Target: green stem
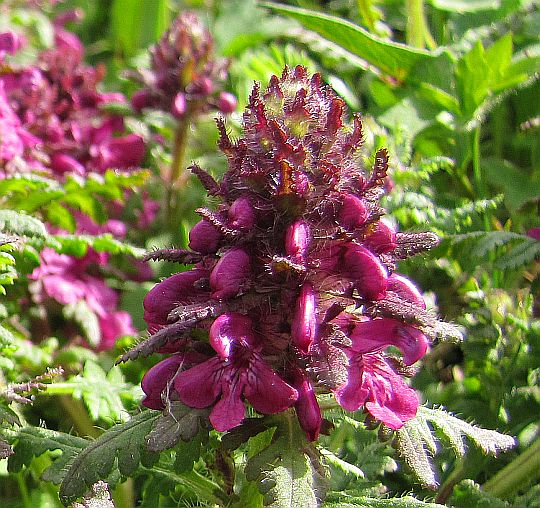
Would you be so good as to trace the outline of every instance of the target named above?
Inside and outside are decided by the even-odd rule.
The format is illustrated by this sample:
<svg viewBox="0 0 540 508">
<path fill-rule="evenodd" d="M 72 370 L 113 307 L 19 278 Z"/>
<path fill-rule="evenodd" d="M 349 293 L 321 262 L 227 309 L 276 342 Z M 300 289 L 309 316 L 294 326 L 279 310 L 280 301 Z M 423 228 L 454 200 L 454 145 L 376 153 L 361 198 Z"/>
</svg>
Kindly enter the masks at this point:
<svg viewBox="0 0 540 508">
<path fill-rule="evenodd" d="M 228 497 L 220 488 L 217 484 L 193 470 L 180 473 L 174 473 L 167 469 L 162 468 L 158 466 L 153 466 L 153 470 L 175 480 L 178 483 L 182 484 L 195 493 L 200 501 L 204 500 L 213 505 L 222 506 L 224 501 Z"/>
<path fill-rule="evenodd" d="M 116 508 L 135 508 L 135 499 L 133 489 L 133 479 L 129 478 L 128 480 L 118 485 L 114 491 L 113 496 L 114 504 Z"/>
<path fill-rule="evenodd" d="M 535 481 L 540 479 L 540 436 L 528 449 L 517 457 L 483 485 L 483 490 L 492 495 L 504 499 L 508 499 L 511 495 Z"/>
<path fill-rule="evenodd" d="M 375 24 L 376 20 L 374 18 L 372 14 L 372 9 L 370 0 L 357 0 L 357 5 L 359 13 L 365 25 L 370 32 L 375 33 Z"/>
<path fill-rule="evenodd" d="M 436 496 L 435 501 L 436 503 L 445 504 L 448 499 L 453 491 L 454 486 L 458 484 L 465 476 L 466 472 L 465 463 L 462 458 L 457 465 L 441 486 Z"/>
<path fill-rule="evenodd" d="M 184 161 L 187 144 L 188 131 L 191 121 L 188 115 L 181 121 L 179 121 L 175 134 L 173 150 L 173 158 L 168 180 L 166 183 L 167 189 L 166 203 L 167 207 L 167 223 L 172 229 L 177 205 L 177 189 L 183 187 L 186 183 L 187 179 L 187 175 L 184 169 Z"/>
<path fill-rule="evenodd" d="M 434 49 L 437 45 L 430 32 L 427 23 L 424 10 L 424 0 L 406 0 L 406 7 L 407 20 L 406 31 L 406 43 L 414 47 L 423 48 L 427 45 L 430 49 Z"/>
<path fill-rule="evenodd" d="M 29 491 L 23 476 L 23 472 L 20 472 L 17 476 L 17 481 L 23 504 L 24 508 L 34 508 L 30 498 Z"/>
<path fill-rule="evenodd" d="M 71 419 L 77 432 L 81 436 L 88 436 L 94 438 L 98 437 L 102 432 L 94 426 L 94 424 L 90 418 L 86 409 L 82 402 L 66 395 L 61 395 L 59 399 L 63 409 L 67 412 Z"/>
</svg>

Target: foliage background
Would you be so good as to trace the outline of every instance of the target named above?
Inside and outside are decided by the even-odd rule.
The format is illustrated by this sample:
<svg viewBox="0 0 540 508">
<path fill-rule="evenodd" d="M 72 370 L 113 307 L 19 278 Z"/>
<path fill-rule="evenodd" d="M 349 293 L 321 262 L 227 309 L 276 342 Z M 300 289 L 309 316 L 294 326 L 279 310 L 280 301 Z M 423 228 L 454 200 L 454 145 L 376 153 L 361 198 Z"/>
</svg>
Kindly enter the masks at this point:
<svg viewBox="0 0 540 508">
<path fill-rule="evenodd" d="M 414 381 L 424 400 L 434 407 L 441 405 L 468 421 L 517 437 L 518 447 L 495 460 L 473 449 L 460 458 L 441 446 L 435 458 L 438 485 L 435 492 L 418 486 L 418 471 L 398 465 L 394 451 L 357 419 L 336 416 L 336 430 L 324 441 L 334 471 L 327 506 L 424 506 L 404 494 L 415 493 L 416 499 L 460 506 L 538 506 L 540 412 L 539 242 L 526 233 L 540 225 L 540 100 L 540 5 L 535 0 L 373 0 L 289 1 L 279 5 L 248 0 L 198 1 L 146 0 L 67 0 L 56 5 L 42 4 L 38 10 L 13 2 L 9 23 L 32 32 L 31 49 L 50 45 L 50 18 L 57 12 L 76 7 L 85 11 L 84 21 L 69 26 L 84 42 L 88 64 L 106 64 L 105 89 L 132 94 L 137 86 L 125 76 L 125 70 L 149 66 L 147 47 L 156 41 L 181 9 L 196 10 L 215 36 L 216 53 L 232 60 L 227 89 L 237 96 L 241 112 L 254 80 L 264 83 L 286 65 L 302 64 L 317 72 L 365 119 L 367 152 L 388 146 L 391 155 L 393 188 L 384 205 L 401 230 L 434 230 L 444 239 L 436 250 L 400 265 L 400 271 L 416 280 L 443 318 L 462 326 L 465 342 L 435 344 Z M 43 246 L 80 256 L 90 247 L 122 257 L 158 247 L 187 246 L 187 233 L 198 218 L 192 210 L 205 203 L 202 189 L 191 179 L 182 191 L 181 205 L 172 219 L 160 217 L 151 230 L 131 229 L 125 243 L 110 237 L 59 236 L 48 233 L 42 224 L 78 201 L 98 215 L 99 204 L 122 194 L 124 188 L 144 188 L 156 200 L 163 199 L 159 168 L 170 163 L 173 126 L 168 118 L 155 114 L 127 117 L 128 130 L 144 135 L 150 146 L 143 166 L 149 170 L 123 179 L 111 172 L 104 181 L 1 181 L 0 221 L 7 236 L 0 251 L 0 283 L 7 287 L 0 328 L 2 385 L 5 389 L 43 374 L 47 368 L 62 366 L 65 372 L 37 394 L 32 406 L 13 403 L 0 406 L 5 435 L 17 454 L 0 462 L 2 507 L 61 507 L 57 492 L 67 464 L 93 438 L 120 421 L 133 427 L 132 462 L 118 455 L 127 444 L 120 439 L 98 475 L 96 466 L 87 477 L 77 477 L 62 494 L 69 502 L 81 495 L 92 482 L 103 478 L 116 487 L 116 506 L 186 506 L 222 504 L 223 481 L 209 452 L 219 439 L 212 434 L 210 445 L 199 439 L 158 457 L 138 448 L 151 427 L 148 413 L 134 414 L 142 395 L 137 384 L 156 357 L 112 367 L 117 356 L 136 341 L 126 336 L 111 351 L 97 353 L 54 336 L 32 341 L 18 303 Z M 217 176 L 224 172 L 225 160 L 216 150 L 217 134 L 211 114 L 192 126 L 185 161 L 194 161 Z M 122 293 L 122 305 L 142 333 L 141 301 L 153 283 L 108 278 Z M 241 492 L 238 506 L 261 506 L 262 498 L 245 478 L 237 479 Z M 91 323 L 82 313 L 74 318 L 90 341 Z M 240 116 L 234 113 L 227 124 L 233 133 L 239 132 Z M 155 264 L 154 280 L 169 275 L 167 266 Z M 221 460 L 244 460 L 235 452 L 224 450 Z M 250 441 L 249 456 L 264 444 Z"/>
</svg>

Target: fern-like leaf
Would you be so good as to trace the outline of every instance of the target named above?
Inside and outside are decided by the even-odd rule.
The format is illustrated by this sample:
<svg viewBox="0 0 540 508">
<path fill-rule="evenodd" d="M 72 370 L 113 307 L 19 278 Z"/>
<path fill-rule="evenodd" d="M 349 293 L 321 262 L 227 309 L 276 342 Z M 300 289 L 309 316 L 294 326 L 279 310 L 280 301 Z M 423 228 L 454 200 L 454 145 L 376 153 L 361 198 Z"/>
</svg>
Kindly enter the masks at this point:
<svg viewBox="0 0 540 508">
<path fill-rule="evenodd" d="M 441 409 L 432 409 L 420 406 L 416 417 L 405 424 L 397 433 L 396 443 L 398 452 L 420 483 L 429 488 L 435 489 L 438 484 L 434 467 L 430 456 L 437 453 L 436 443 L 431 428 L 437 431 L 436 435 L 439 440 L 444 440 L 458 456 L 462 456 L 466 453 L 465 438 L 467 438 L 486 454 L 493 455 L 509 450 L 516 444 L 513 437 L 475 426 L 461 420 Z"/>
<path fill-rule="evenodd" d="M 60 489 L 60 498 L 65 505 L 82 495 L 96 482 L 108 477 L 116 467 L 122 476 L 130 476 L 135 472 L 140 463 L 148 467 L 157 459 L 157 455 L 146 451 L 146 437 L 150 431 L 153 423 L 160 413 L 156 411 L 144 411 L 137 415 L 127 422 L 113 426 L 95 440 L 91 442 L 77 455 L 63 479 Z"/>
</svg>

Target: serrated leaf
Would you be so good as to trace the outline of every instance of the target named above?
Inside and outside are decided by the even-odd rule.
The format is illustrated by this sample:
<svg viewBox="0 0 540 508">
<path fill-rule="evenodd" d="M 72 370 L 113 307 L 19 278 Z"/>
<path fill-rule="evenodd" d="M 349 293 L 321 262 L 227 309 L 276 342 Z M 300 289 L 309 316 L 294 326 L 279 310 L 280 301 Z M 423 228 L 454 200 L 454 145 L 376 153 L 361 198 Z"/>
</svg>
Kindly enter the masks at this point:
<svg viewBox="0 0 540 508">
<path fill-rule="evenodd" d="M 265 506 L 273 508 L 311 508 L 318 506 L 317 491 L 319 487 L 320 477 L 306 452 L 309 445 L 306 441 L 302 431 L 295 422 L 289 421 L 285 424 L 277 427 L 273 442 L 267 447 L 248 460 L 245 470 L 246 478 L 251 481 L 257 481 L 259 490 L 263 494 Z"/>
<path fill-rule="evenodd" d="M 82 374 L 73 377 L 62 383 L 54 383 L 48 386 L 47 393 L 52 395 L 57 394 L 69 394 L 74 398 L 83 400 L 93 420 L 97 421 L 100 419 L 113 422 L 124 421 L 129 418 L 126 410 L 122 402 L 122 396 L 131 395 L 132 399 L 138 388 L 125 382 L 123 375 L 118 367 L 113 367 L 107 374 L 95 361 L 89 360 L 85 364 Z"/>
<path fill-rule="evenodd" d="M 37 219 L 23 213 L 12 210 L 0 210 L 0 230 L 3 232 L 7 232 L 22 236 L 44 238 L 48 235 L 44 224 Z"/>
<path fill-rule="evenodd" d="M 21 425 L 21 423 L 18 416 L 12 409 L 7 406 L 2 402 L 0 402 L 0 423 L 5 422 L 11 425 Z"/>
<path fill-rule="evenodd" d="M 101 330 L 99 324 L 99 320 L 97 316 L 88 305 L 85 300 L 79 300 L 78 302 L 71 304 L 65 305 L 62 310 L 64 317 L 69 320 L 70 319 L 76 322 L 80 326 L 85 338 L 87 339 L 90 345 L 94 347 L 98 346 L 101 341 Z"/>
<path fill-rule="evenodd" d="M 147 438 L 148 451 L 159 452 L 174 447 L 180 440 L 189 441 L 197 435 L 201 427 L 201 419 L 206 419 L 209 414 L 209 409 L 194 409 L 175 401 L 170 403 L 169 407 L 164 414 L 157 418 L 150 433 Z"/>
<path fill-rule="evenodd" d="M 29 466 L 33 458 L 39 456 L 48 451 L 61 450 L 61 455 L 54 457 L 52 465 L 47 468 L 42 475 L 43 480 L 58 484 L 62 481 L 67 466 L 74 456 L 83 450 L 89 442 L 86 439 L 60 432 L 39 427 L 24 427 L 12 433 L 10 441 L 15 442 L 14 448 L 15 454 L 10 457 L 8 463 L 8 470 L 14 472 L 20 471 L 24 465 Z"/>
<path fill-rule="evenodd" d="M 92 485 L 101 479 L 107 478 L 115 467 L 115 461 L 120 474 L 128 476 L 133 474 L 141 462 L 146 465 L 150 465 L 157 457 L 146 450 L 146 437 L 150 431 L 154 421 L 159 415 L 159 411 L 143 411 L 127 422 L 113 426 L 92 442 L 75 458 L 63 480 L 60 489 L 60 498 L 65 505 L 82 495 Z"/>
<path fill-rule="evenodd" d="M 435 503 L 431 503 L 422 501 L 410 496 L 400 497 L 394 497 L 385 499 L 363 496 L 348 496 L 341 493 L 331 493 L 328 497 L 324 504 L 324 508 L 411 508 L 442 508 L 445 506 Z"/>
<path fill-rule="evenodd" d="M 415 66 L 435 59 L 437 54 L 383 39 L 348 21 L 333 16 L 309 10 L 265 1 L 262 5 L 277 12 L 291 17 L 299 21 L 304 27 L 315 32 L 364 60 L 383 73 L 402 81 L 408 78 Z"/>
<path fill-rule="evenodd" d="M 418 480 L 425 486 L 433 489 L 437 487 L 437 483 L 435 471 L 431 461 L 430 455 L 436 453 L 433 433 L 429 431 L 428 425 L 438 431 L 436 437 L 440 440 L 444 439 L 458 456 L 463 456 L 466 451 L 464 440 L 466 437 L 486 454 L 494 455 L 512 448 L 516 443 L 513 437 L 490 430 L 478 427 L 461 420 L 441 409 L 433 409 L 420 406 L 415 418 L 405 423 L 403 427 L 397 431 L 397 450 Z"/>
</svg>

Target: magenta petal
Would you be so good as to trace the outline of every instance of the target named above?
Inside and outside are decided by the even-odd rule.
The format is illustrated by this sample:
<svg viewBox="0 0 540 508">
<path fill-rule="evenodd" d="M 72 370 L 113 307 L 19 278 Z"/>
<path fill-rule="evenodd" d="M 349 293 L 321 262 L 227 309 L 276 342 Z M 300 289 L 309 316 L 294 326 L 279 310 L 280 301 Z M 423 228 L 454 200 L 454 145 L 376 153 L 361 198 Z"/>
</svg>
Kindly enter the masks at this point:
<svg viewBox="0 0 540 508">
<path fill-rule="evenodd" d="M 250 275 L 251 265 L 251 261 L 247 252 L 240 248 L 231 248 L 225 253 L 217 263 L 211 273 L 210 278 L 210 284 L 212 291 L 212 297 L 219 300 L 230 298 L 236 296 Z"/>
<path fill-rule="evenodd" d="M 85 287 L 84 283 L 70 275 L 48 275 L 42 278 L 44 290 L 46 294 L 60 303 L 64 305 L 73 304 L 81 300 L 85 297 Z"/>
<path fill-rule="evenodd" d="M 316 301 L 315 291 L 310 283 L 305 283 L 302 287 L 296 302 L 296 306 L 292 324 L 291 337 L 292 342 L 302 353 L 308 353 L 309 349 L 315 338 L 317 328 Z"/>
<path fill-rule="evenodd" d="M 352 230 L 364 224 L 368 216 L 369 212 L 362 199 L 350 194 L 345 194 L 343 198 L 342 205 L 339 214 L 339 222 L 347 229 Z"/>
<path fill-rule="evenodd" d="M 245 416 L 245 407 L 241 395 L 242 386 L 241 383 L 232 383 L 223 380 L 223 389 L 221 398 L 214 407 L 210 415 L 210 422 L 217 431 L 224 432 L 240 424 Z"/>
<path fill-rule="evenodd" d="M 237 105 L 237 100 L 235 96 L 230 93 L 226 92 L 220 92 L 218 100 L 218 108 L 222 113 L 226 114 L 230 114 L 236 109 Z"/>
<path fill-rule="evenodd" d="M 426 308 L 426 305 L 422 295 L 416 286 L 407 278 L 394 272 L 389 278 L 387 290 L 395 293 L 404 300 L 412 303 L 424 309 Z"/>
<path fill-rule="evenodd" d="M 212 254 L 216 252 L 223 235 L 217 230 L 217 228 L 207 221 L 203 219 L 193 226 L 189 234 L 189 247 L 195 251 L 204 254 Z"/>
<path fill-rule="evenodd" d="M 350 338 L 353 342 L 351 349 L 358 353 L 362 354 L 378 352 L 392 344 L 402 350 L 404 362 L 409 365 L 417 361 L 425 355 L 429 343 L 427 337 L 419 330 L 412 326 L 390 318 L 379 318 L 368 321 L 360 322 L 356 324 Z"/>
<path fill-rule="evenodd" d="M 527 235 L 532 238 L 536 240 L 540 241 L 540 228 L 531 228 L 527 231 Z"/>
<path fill-rule="evenodd" d="M 146 396 L 142 403 L 147 407 L 151 409 L 163 409 L 164 406 L 162 398 L 162 394 L 168 384 L 172 379 L 178 370 L 183 360 L 182 355 L 174 355 L 153 366 L 144 376 L 140 385 Z"/>
<path fill-rule="evenodd" d="M 361 295 L 369 299 L 376 300 L 384 297 L 387 287 L 388 274 L 386 269 L 376 255 L 366 248 L 357 244 L 351 243 L 347 246 L 344 256 L 344 260 L 346 275 L 355 281 L 355 287 Z"/>
<path fill-rule="evenodd" d="M 177 375 L 174 381 L 174 387 L 178 394 L 181 401 L 189 407 L 198 408 L 204 408 L 209 406 L 215 402 L 221 392 L 221 378 L 223 374 L 223 368 L 221 360 L 217 356 L 202 363 L 182 372 Z"/>
<path fill-rule="evenodd" d="M 388 376 L 384 394 L 381 398 L 380 394 L 375 394 L 375 400 L 368 401 L 365 405 L 370 414 L 382 422 L 387 426 L 396 430 L 402 427 L 405 422 L 415 417 L 419 405 L 419 401 L 416 392 L 405 384 L 399 375 L 392 372 Z"/>
<path fill-rule="evenodd" d="M 105 317 L 100 317 L 99 321 L 101 332 L 101 341 L 99 345 L 99 350 L 103 351 L 112 348 L 116 340 L 121 337 L 129 335 L 134 335 L 136 331 L 132 324 L 131 316 L 128 312 L 122 311 L 115 312 L 109 312 Z"/>
<path fill-rule="evenodd" d="M 186 102 L 186 98 L 184 93 L 178 93 L 174 98 L 171 107 L 171 112 L 175 118 L 181 118 L 185 114 L 187 107 Z"/>
<path fill-rule="evenodd" d="M 355 411 L 363 406 L 369 395 L 369 387 L 364 386 L 363 368 L 356 362 L 351 361 L 348 371 L 348 378 L 346 382 L 333 391 L 336 400 L 340 406 L 349 411 Z"/>
<path fill-rule="evenodd" d="M 143 303 L 144 309 L 144 318 L 151 332 L 155 331 L 159 326 L 168 324 L 167 316 L 174 308 L 180 304 L 188 302 L 201 296 L 201 292 L 194 288 L 194 284 L 206 275 L 206 271 L 199 269 L 194 269 L 188 271 L 179 273 L 172 276 L 157 284 L 146 296 Z"/>
<path fill-rule="evenodd" d="M 240 344 L 245 347 L 254 344 L 254 339 L 251 319 L 239 313 L 226 313 L 218 317 L 213 323 L 210 328 L 209 335 L 209 341 L 211 345 L 221 358 L 225 360 L 229 358 L 232 352 L 233 343 Z"/>
<path fill-rule="evenodd" d="M 272 414 L 283 411 L 292 405 L 298 399 L 298 392 L 285 381 L 265 363 L 261 360 L 253 360 L 244 389 L 244 395 L 256 411 L 265 414 Z"/>
</svg>

